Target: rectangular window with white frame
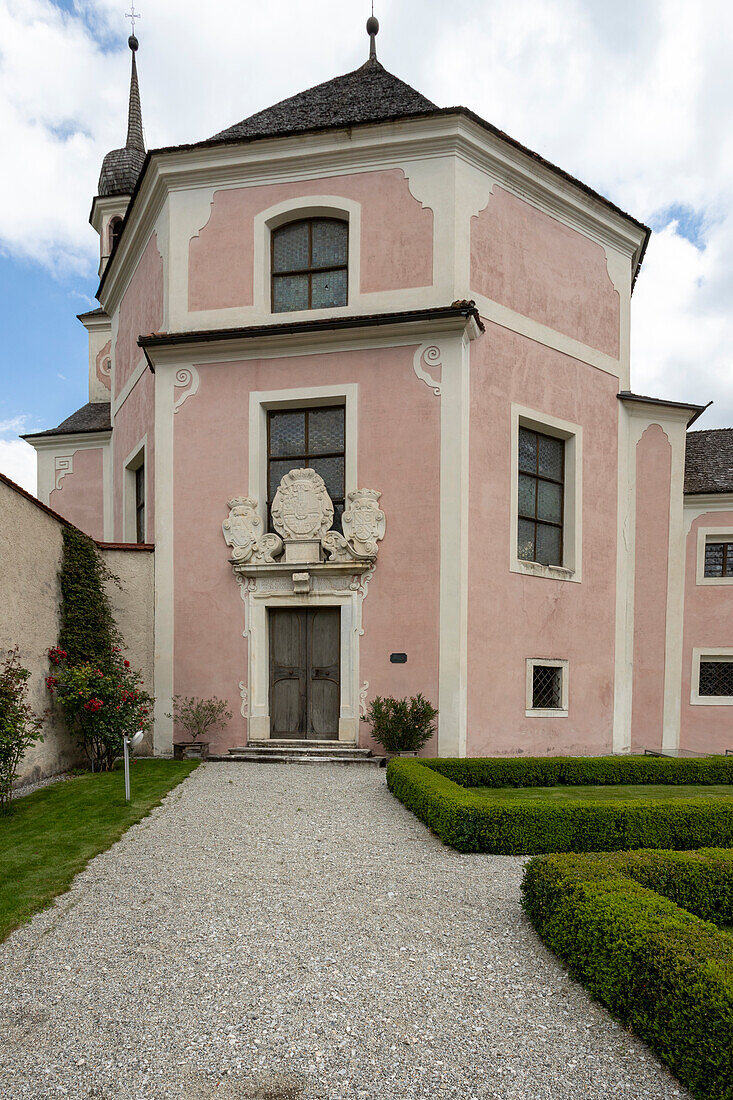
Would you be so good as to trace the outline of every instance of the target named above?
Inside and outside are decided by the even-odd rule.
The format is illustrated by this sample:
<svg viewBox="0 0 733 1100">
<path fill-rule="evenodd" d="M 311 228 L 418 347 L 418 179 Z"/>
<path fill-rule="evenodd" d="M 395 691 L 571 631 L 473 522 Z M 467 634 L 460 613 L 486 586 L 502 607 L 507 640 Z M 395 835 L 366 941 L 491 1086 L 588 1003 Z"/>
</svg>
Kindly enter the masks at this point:
<svg viewBox="0 0 733 1100">
<path fill-rule="evenodd" d="M 699 528 L 697 539 L 696 585 L 733 585 L 733 527 L 721 527 L 719 528 Z"/>
<path fill-rule="evenodd" d="M 552 659 L 528 658 L 526 662 L 526 708 L 525 713 L 527 717 L 568 717 L 569 680 L 569 662 L 565 659 Z"/>
<path fill-rule="evenodd" d="M 694 648 L 692 654 L 691 697 L 690 701 L 692 705 L 733 705 L 733 647 L 714 647 L 710 648 Z"/>
<path fill-rule="evenodd" d="M 128 456 L 124 463 L 123 480 L 123 542 L 142 544 L 147 542 L 147 470 L 145 460 L 147 436 L 143 438 Z"/>
<path fill-rule="evenodd" d="M 340 531 L 341 518 L 350 492 L 357 488 L 357 441 L 358 425 L 357 406 L 358 384 L 349 383 L 338 386 L 306 387 L 275 391 L 258 391 L 250 393 L 249 434 L 249 496 L 258 501 L 258 509 L 266 529 L 270 530 L 270 507 L 281 478 L 292 468 L 314 468 L 323 478 L 334 506 L 334 528 Z"/>
<path fill-rule="evenodd" d="M 582 428 L 578 425 L 512 404 L 511 462 L 510 571 L 553 579 L 580 582 L 582 567 Z"/>
</svg>

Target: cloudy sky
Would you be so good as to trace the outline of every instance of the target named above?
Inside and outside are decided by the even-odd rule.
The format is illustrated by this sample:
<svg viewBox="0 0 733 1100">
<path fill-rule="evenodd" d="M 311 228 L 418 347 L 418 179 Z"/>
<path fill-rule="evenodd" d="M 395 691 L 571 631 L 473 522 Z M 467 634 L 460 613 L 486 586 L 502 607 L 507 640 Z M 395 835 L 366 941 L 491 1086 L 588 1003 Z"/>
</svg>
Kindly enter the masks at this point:
<svg viewBox="0 0 733 1100">
<path fill-rule="evenodd" d="M 381 62 L 441 106 L 464 104 L 650 224 L 655 232 L 634 296 L 632 382 L 638 392 L 702 403 L 714 399 L 700 427 L 733 426 L 733 5 L 726 0 L 556 0 L 376 0 Z M 95 305 L 97 238 L 87 221 L 103 154 L 124 142 L 129 65 L 125 0 L 0 0 L 0 131 L 3 153 L 0 192 L 0 470 L 33 490 L 35 455 L 17 434 L 54 425 L 86 401 L 86 334 L 74 315 Z M 367 0 L 208 0 L 141 0 L 139 69 L 147 147 L 201 139 L 288 95 L 358 66 L 366 56 Z"/>
</svg>

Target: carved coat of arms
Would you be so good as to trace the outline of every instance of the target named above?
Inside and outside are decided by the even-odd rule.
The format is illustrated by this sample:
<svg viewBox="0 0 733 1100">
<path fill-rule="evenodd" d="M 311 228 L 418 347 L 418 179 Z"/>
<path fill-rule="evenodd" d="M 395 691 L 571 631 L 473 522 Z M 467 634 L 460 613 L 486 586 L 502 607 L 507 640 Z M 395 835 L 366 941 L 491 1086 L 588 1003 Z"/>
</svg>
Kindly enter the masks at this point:
<svg viewBox="0 0 733 1100">
<path fill-rule="evenodd" d="M 272 504 L 272 521 L 276 531 L 286 541 L 319 539 L 330 529 L 333 519 L 333 506 L 323 480 L 315 470 L 308 468 L 291 471 L 282 478 Z"/>
<path fill-rule="evenodd" d="M 222 525 L 225 541 L 233 550 L 233 561 L 238 562 L 247 562 L 252 559 L 272 563 L 273 557 L 282 551 L 282 543 L 279 537 L 273 534 L 263 534 L 263 522 L 257 511 L 257 501 L 246 497 L 237 497 L 228 502 L 230 513 Z"/>
<path fill-rule="evenodd" d="M 360 556 L 369 557 L 376 556 L 378 549 L 377 542 L 384 537 L 386 525 L 384 512 L 380 509 L 378 503 L 381 493 L 371 489 L 358 489 L 349 493 L 347 499 L 347 506 L 342 519 L 343 536 L 349 541 Z"/>
</svg>

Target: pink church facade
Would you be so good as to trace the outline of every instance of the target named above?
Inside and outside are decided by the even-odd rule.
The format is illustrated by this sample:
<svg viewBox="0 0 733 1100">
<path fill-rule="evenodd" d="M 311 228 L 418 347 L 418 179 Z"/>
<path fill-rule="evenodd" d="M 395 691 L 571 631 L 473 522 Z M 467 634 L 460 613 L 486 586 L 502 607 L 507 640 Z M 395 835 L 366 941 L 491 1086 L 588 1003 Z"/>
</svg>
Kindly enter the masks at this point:
<svg viewBox="0 0 733 1100">
<path fill-rule="evenodd" d="M 371 60 L 360 70 L 280 105 L 198 145 L 153 151 L 128 174 L 100 184 L 91 219 L 100 236 L 100 309 L 80 317 L 89 332 L 89 404 L 54 430 L 29 438 L 39 452 L 39 498 L 101 542 L 155 544 L 155 751 L 168 755 L 176 735 L 167 716 L 174 694 L 227 699 L 234 716 L 211 751 L 271 740 L 308 739 L 372 745 L 362 714 L 374 696 L 424 694 L 440 708 L 437 739 L 424 751 L 445 756 L 721 752 L 733 747 L 733 461 L 730 432 L 687 432 L 702 407 L 633 395 L 630 358 L 630 299 L 649 234 L 645 226 L 465 110 L 436 108 Z M 136 74 L 133 70 L 130 151 L 135 145 Z"/>
</svg>

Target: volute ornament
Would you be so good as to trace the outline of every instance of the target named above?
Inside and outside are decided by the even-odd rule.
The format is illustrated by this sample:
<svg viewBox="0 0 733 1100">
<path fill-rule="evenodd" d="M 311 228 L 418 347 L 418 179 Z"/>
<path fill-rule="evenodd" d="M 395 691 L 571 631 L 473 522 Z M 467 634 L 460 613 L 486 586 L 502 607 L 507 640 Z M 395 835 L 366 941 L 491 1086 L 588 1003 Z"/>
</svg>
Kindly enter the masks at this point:
<svg viewBox="0 0 733 1100">
<path fill-rule="evenodd" d="M 332 503 L 321 476 L 312 468 L 292 470 L 283 477 L 274 498 L 271 511 L 273 526 L 284 541 L 320 540 L 331 527 L 334 513 Z"/>
<path fill-rule="evenodd" d="M 342 519 L 343 536 L 359 557 L 374 558 L 378 552 L 378 542 L 383 539 L 386 527 L 385 513 L 379 508 L 378 502 L 382 493 L 372 489 L 358 489 L 347 494 L 347 504 Z"/>
<path fill-rule="evenodd" d="M 257 502 L 251 498 L 239 497 L 228 501 L 229 517 L 221 524 L 226 543 L 233 549 L 232 557 L 235 562 L 242 563 L 252 561 L 271 563 L 283 552 L 283 542 L 276 534 L 263 534 L 263 522 L 257 511 Z"/>
</svg>

